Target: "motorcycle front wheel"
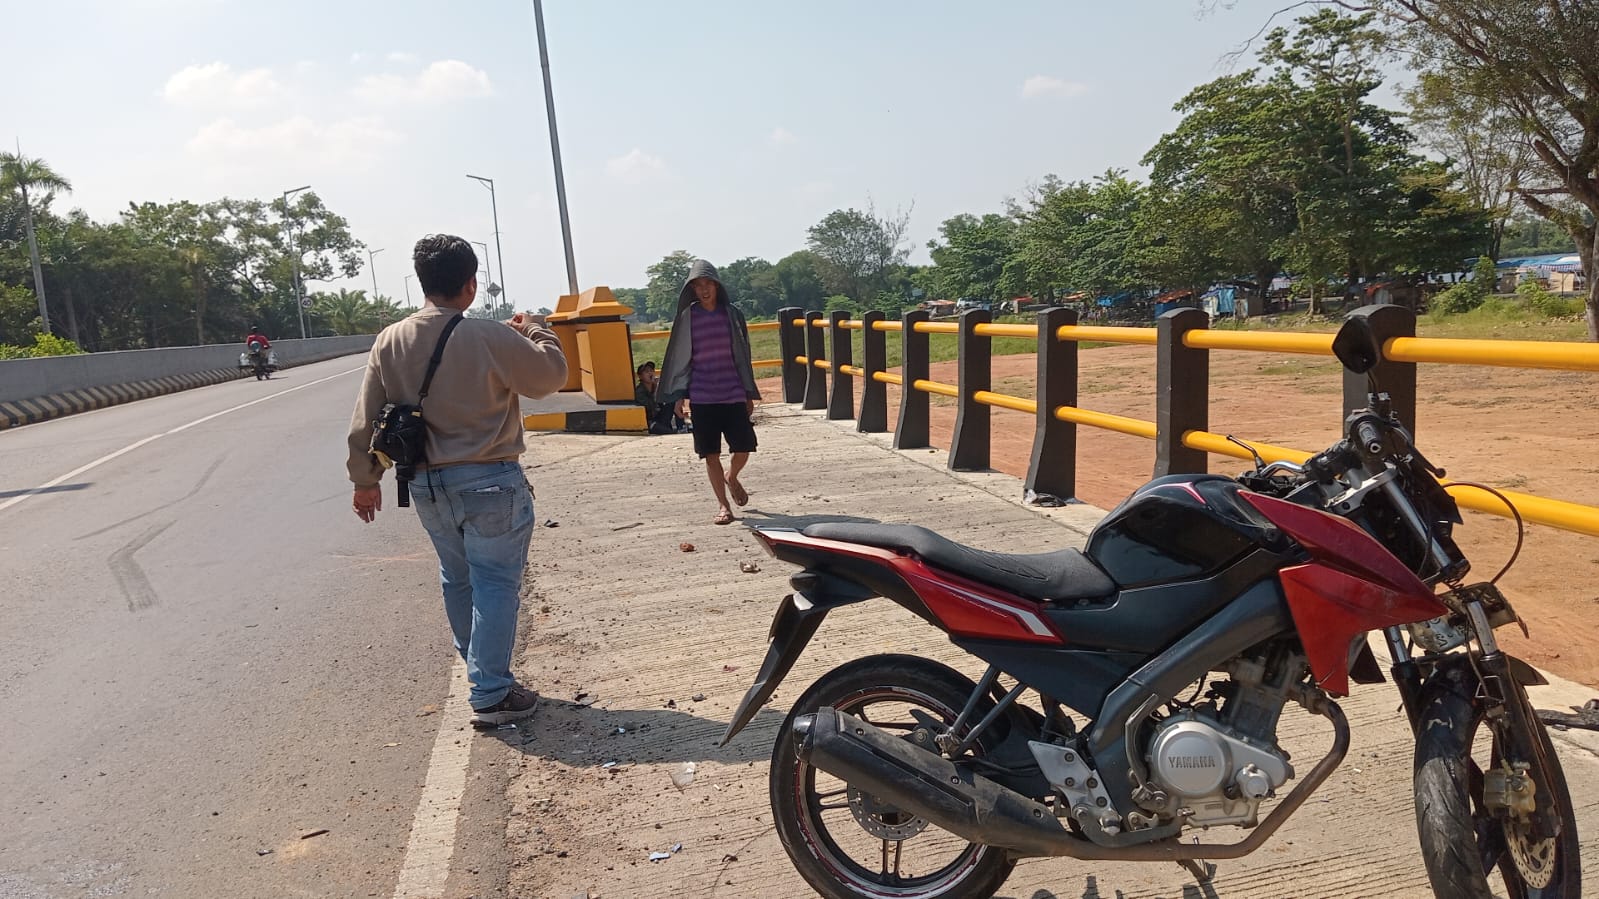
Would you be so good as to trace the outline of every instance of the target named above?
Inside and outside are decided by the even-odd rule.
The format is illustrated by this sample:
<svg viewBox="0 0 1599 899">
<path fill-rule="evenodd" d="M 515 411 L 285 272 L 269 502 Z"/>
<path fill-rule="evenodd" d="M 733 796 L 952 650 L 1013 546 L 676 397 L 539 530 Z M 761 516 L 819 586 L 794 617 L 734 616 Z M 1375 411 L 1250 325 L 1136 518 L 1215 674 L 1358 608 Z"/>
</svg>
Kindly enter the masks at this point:
<svg viewBox="0 0 1599 899">
<path fill-rule="evenodd" d="M 796 718 L 828 706 L 863 719 L 883 730 L 908 737 L 922 724 L 910 711 L 916 710 L 946 726 L 953 723 L 977 685 L 949 667 L 912 655 L 878 655 L 852 661 L 825 674 L 799 698 L 779 732 L 770 767 L 770 791 L 776 829 L 788 856 L 809 885 L 826 899 L 990 899 L 999 889 L 1015 865 L 1003 850 L 967 841 L 886 804 L 799 759 L 792 726 Z M 994 705 L 991 697 L 984 696 L 972 720 L 976 721 Z"/>
<path fill-rule="evenodd" d="M 1497 895 L 1488 880 L 1496 869 L 1509 899 L 1573 899 L 1580 896 L 1581 864 L 1575 814 L 1559 758 L 1545 728 L 1535 720 L 1519 684 L 1515 699 L 1528 709 L 1540 758 L 1531 760 L 1526 775 L 1531 779 L 1539 812 L 1549 812 L 1558 825 L 1554 834 L 1536 834 L 1529 821 L 1506 814 L 1493 814 L 1484 804 L 1485 772 L 1501 767 L 1504 750 L 1477 699 L 1477 678 L 1467 668 L 1457 667 L 1438 672 L 1422 690 L 1415 760 L 1415 804 L 1421 847 L 1433 890 L 1440 898 L 1487 899 Z"/>
</svg>

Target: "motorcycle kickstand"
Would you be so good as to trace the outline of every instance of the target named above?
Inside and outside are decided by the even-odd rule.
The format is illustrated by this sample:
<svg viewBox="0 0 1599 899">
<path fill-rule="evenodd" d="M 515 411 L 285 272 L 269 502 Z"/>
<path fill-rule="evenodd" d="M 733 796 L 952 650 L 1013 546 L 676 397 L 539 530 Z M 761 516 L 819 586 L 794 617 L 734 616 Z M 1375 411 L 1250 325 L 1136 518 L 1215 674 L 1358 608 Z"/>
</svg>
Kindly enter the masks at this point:
<svg viewBox="0 0 1599 899">
<path fill-rule="evenodd" d="M 1186 870 L 1202 885 L 1210 883 L 1213 879 L 1217 869 L 1215 864 L 1201 860 L 1187 859 L 1180 859 L 1177 863 Z"/>
</svg>

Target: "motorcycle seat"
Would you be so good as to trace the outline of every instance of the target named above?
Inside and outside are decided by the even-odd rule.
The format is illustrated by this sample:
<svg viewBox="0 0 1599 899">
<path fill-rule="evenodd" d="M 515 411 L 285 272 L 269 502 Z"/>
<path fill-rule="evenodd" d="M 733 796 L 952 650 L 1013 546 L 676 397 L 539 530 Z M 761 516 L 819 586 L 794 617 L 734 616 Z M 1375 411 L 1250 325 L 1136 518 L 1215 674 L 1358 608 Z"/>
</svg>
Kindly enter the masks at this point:
<svg viewBox="0 0 1599 899">
<path fill-rule="evenodd" d="M 1116 584 L 1090 559 L 1076 548 L 1030 554 L 1006 554 L 981 550 L 957 543 L 924 527 L 904 524 L 822 523 L 808 526 L 801 531 L 806 536 L 911 552 L 930 565 L 1033 599 L 1058 602 L 1109 597 L 1117 591 Z"/>
</svg>

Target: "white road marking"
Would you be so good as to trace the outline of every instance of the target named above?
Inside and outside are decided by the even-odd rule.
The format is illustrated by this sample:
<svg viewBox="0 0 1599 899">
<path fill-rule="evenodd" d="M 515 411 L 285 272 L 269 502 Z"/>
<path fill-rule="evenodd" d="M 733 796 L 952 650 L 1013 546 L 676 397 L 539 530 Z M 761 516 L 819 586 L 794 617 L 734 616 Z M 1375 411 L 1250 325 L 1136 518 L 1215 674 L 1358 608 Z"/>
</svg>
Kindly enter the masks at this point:
<svg viewBox="0 0 1599 899">
<path fill-rule="evenodd" d="M 1 512 L 33 496 L 43 493 L 60 484 L 110 461 L 163 437 L 178 433 L 226 414 L 355 372 L 365 370 L 362 366 L 277 392 L 201 418 L 182 425 L 165 432 L 149 436 L 84 465 L 53 480 L 0 503 Z"/>
<path fill-rule="evenodd" d="M 458 657 L 452 670 L 451 683 L 429 764 L 427 776 L 413 821 L 404 861 L 393 896 L 397 899 L 436 899 L 443 896 L 454 848 L 461 801 L 464 791 L 474 732 L 470 726 L 471 709 L 467 700 L 469 688 L 465 665 Z"/>
</svg>

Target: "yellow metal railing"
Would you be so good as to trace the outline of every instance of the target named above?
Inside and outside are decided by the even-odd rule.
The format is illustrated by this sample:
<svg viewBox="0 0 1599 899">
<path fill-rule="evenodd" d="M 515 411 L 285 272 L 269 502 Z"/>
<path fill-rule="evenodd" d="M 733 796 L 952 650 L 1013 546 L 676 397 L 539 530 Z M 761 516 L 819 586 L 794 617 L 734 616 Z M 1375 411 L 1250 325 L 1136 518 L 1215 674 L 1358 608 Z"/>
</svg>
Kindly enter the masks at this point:
<svg viewBox="0 0 1599 899">
<path fill-rule="evenodd" d="M 1383 348 L 1384 358 L 1397 362 L 1457 364 L 1599 372 L 1599 344 L 1558 342 L 1401 337 L 1388 339 Z M 1184 332 L 1183 344 L 1189 348 L 1332 356 L 1332 333 L 1218 331 L 1200 328 Z M 1502 491 L 1525 521 L 1599 537 L 1599 508 L 1507 490 Z M 1063 405 L 1049 411 L 1057 420 L 1155 440 L 1158 426 L 1153 422 Z M 1158 344 L 1157 328 L 1067 325 L 1056 328 L 1055 340 L 1153 346 Z M 1249 461 L 1251 452 L 1222 435 L 1205 431 L 1187 431 L 1181 440 L 1183 446 L 1211 454 Z M 1462 507 L 1509 518 L 1512 512 L 1498 497 L 1465 484 L 1445 484 Z M 992 391 L 975 391 L 971 399 L 979 404 L 1037 415 L 1037 401 Z M 1038 325 L 1015 323 L 979 323 L 973 329 L 977 335 L 993 338 L 1037 339 Z M 1313 454 L 1302 450 L 1245 440 L 1264 460 L 1302 463 Z M 884 371 L 868 372 L 856 365 L 839 365 L 838 372 L 904 387 L 903 375 Z M 957 399 L 961 396 L 956 385 L 917 378 L 909 389 Z M 960 323 L 922 321 L 913 326 L 918 334 L 960 334 Z M 882 320 L 872 323 L 872 330 L 903 333 L 903 321 Z M 793 358 L 799 364 L 832 371 L 829 361 L 800 355 Z M 635 341 L 668 337 L 668 331 L 634 332 Z M 865 330 L 865 321 L 850 318 L 839 325 L 847 330 Z M 781 326 L 778 321 L 750 324 L 750 330 L 775 330 Z M 780 366 L 782 360 L 770 359 L 752 363 L 758 367 Z M 816 319 L 810 325 L 824 330 L 832 326 L 827 319 Z M 791 323 L 802 328 L 807 320 L 797 317 Z"/>
</svg>

